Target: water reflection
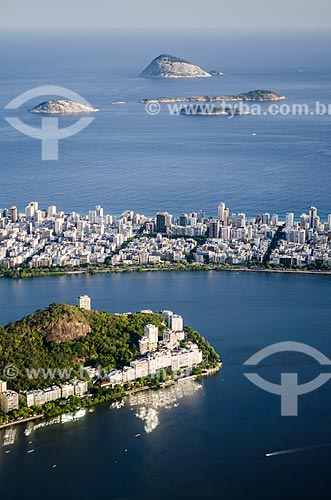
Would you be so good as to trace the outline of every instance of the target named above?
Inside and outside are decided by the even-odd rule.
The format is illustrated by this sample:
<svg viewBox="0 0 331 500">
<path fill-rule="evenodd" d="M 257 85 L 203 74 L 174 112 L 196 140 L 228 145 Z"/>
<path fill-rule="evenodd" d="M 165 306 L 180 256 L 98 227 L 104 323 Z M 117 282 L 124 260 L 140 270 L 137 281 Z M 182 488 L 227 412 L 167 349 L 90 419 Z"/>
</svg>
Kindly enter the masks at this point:
<svg viewBox="0 0 331 500">
<path fill-rule="evenodd" d="M 33 432 L 39 429 L 47 427 L 56 424 L 64 424 L 70 422 L 74 422 L 82 418 L 86 415 L 87 411 L 86 409 L 81 409 L 75 412 L 67 413 L 45 420 L 40 421 L 37 423 L 32 422 L 28 423 L 26 428 L 24 431 L 25 436 L 29 436 Z"/>
<path fill-rule="evenodd" d="M 13 427 L 8 427 L 10 428 L 5 429 L 2 435 L 2 440 L 1 444 L 3 447 L 13 445 L 15 442 L 17 434 L 17 428 Z"/>
<path fill-rule="evenodd" d="M 131 395 L 128 397 L 127 401 L 131 408 L 134 412 L 136 417 L 140 419 L 144 422 L 144 429 L 146 433 L 151 433 L 160 425 L 160 410 L 164 409 L 168 410 L 176 407 L 180 404 L 180 400 L 185 397 L 192 397 L 199 391 L 202 389 L 202 385 L 193 380 L 189 380 L 169 387 L 165 389 L 154 391 L 150 390 Z"/>
</svg>

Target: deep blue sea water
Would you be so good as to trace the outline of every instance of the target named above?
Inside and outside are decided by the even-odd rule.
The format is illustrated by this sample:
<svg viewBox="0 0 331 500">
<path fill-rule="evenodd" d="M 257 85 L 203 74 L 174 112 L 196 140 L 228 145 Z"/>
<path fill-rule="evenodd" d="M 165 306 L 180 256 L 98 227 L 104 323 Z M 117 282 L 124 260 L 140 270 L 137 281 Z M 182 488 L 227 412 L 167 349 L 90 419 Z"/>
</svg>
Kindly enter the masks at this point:
<svg viewBox="0 0 331 500">
<path fill-rule="evenodd" d="M 259 88 L 271 89 L 288 96 L 288 104 L 306 103 L 312 106 L 316 100 L 326 104 L 331 102 L 330 35 L 309 33 L 262 33 L 258 34 L 169 32 L 133 33 L 114 32 L 98 34 L 75 32 L 71 34 L 1 34 L 0 75 L 0 208 L 16 203 L 22 210 L 29 201 L 37 199 L 43 208 L 52 203 L 64 210 L 86 212 L 97 204 L 102 204 L 109 213 L 118 213 L 128 208 L 150 215 L 159 210 L 168 210 L 173 213 L 203 209 L 209 214 L 215 214 L 218 201 L 225 200 L 233 211 L 244 211 L 251 216 L 266 210 L 282 214 L 294 210 L 298 215 L 311 204 L 318 206 L 323 217 L 331 212 L 329 192 L 330 180 L 330 116 L 248 116 L 235 119 L 169 116 L 165 109 L 157 116 L 148 116 L 138 99 L 168 95 L 225 94 L 243 92 Z M 41 145 L 39 140 L 27 137 L 10 127 L 3 118 L 17 113 L 3 110 L 4 106 L 23 91 L 45 84 L 60 85 L 77 92 L 101 109 L 91 126 L 75 136 L 61 141 L 59 161 L 41 161 Z M 165 81 L 141 78 L 138 73 L 157 55 L 163 51 L 187 58 L 207 69 L 220 68 L 225 74 L 223 78 Z M 21 120 L 40 127 L 40 117 L 26 111 L 46 97 L 28 102 L 18 113 Z M 129 100 L 128 106 L 110 107 L 112 100 Z M 72 118 L 61 118 L 61 127 L 72 122 Z"/>
<path fill-rule="evenodd" d="M 249 35 L 242 33 L 82 33 L 0 34 L 0 208 L 16 204 L 21 210 L 29 201 L 39 200 L 42 208 L 54 203 L 63 210 L 84 212 L 101 203 L 109 213 L 118 213 L 127 207 L 152 216 L 158 209 L 179 212 L 204 208 L 208 214 L 215 214 L 218 201 L 225 200 L 233 211 L 245 211 L 249 216 L 265 210 L 283 215 L 288 209 L 300 213 L 315 203 L 323 216 L 331 212 L 330 193 L 330 116 L 242 117 L 233 120 L 171 117 L 164 110 L 157 116 L 148 116 L 138 99 L 168 95 L 225 94 L 264 88 L 286 94 L 289 103 L 331 102 L 330 34 L 264 33 Z M 65 498 L 156 499 L 221 498 L 237 500 L 329 498 L 330 447 L 296 454 L 265 458 L 267 452 L 331 442 L 329 384 L 299 400 L 300 413 L 297 418 L 280 417 L 279 398 L 261 391 L 245 380 L 243 362 L 260 348 L 284 340 L 306 342 L 330 357 L 331 292 L 330 277 L 250 273 L 210 273 L 163 273 L 81 276 L 19 280 L 0 280 L 0 325 L 17 319 L 55 301 L 74 303 L 78 294 L 89 293 L 95 308 L 113 311 L 172 308 L 184 316 L 186 323 L 199 330 L 221 354 L 225 365 L 220 373 L 177 392 L 159 391 L 156 399 L 134 400 L 117 410 L 102 405 L 76 422 L 57 424 L 24 435 L 25 427 L 18 427 L 14 445 L 0 449 L 0 498 Z M 22 92 L 44 84 L 61 85 L 77 92 L 102 110 L 86 130 L 60 144 L 60 161 L 41 161 L 40 142 L 22 135 L 5 123 L 3 106 Z M 165 52 L 181 56 L 205 67 L 224 70 L 225 77 L 190 81 L 158 81 L 139 78 L 139 73 L 155 55 Z M 281 372 L 296 371 L 302 382 L 312 379 L 321 371 L 315 362 L 304 356 L 290 355 L 267 359 L 259 369 L 270 381 L 279 382 Z M 26 110 L 39 102 L 35 100 L 17 113 L 26 122 L 37 126 L 41 120 Z M 110 107 L 110 101 L 128 99 L 128 106 Z M 61 118 L 61 127 L 72 122 L 72 118 Z"/>
</svg>

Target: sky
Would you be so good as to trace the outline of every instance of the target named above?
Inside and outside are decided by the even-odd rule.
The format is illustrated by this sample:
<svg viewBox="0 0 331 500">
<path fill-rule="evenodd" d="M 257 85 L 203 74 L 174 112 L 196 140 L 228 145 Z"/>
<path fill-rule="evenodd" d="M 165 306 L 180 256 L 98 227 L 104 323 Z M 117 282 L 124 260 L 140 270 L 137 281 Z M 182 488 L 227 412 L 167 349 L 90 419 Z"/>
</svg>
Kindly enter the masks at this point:
<svg viewBox="0 0 331 500">
<path fill-rule="evenodd" d="M 331 28 L 331 0 L 325 0 L 54 0 L 0 0 L 0 29 L 20 30 L 25 29 L 81 29 L 88 28 L 93 30 L 104 29 L 155 29 L 160 30 L 183 29 L 232 29 L 269 30 L 290 29 L 311 30 Z"/>
</svg>

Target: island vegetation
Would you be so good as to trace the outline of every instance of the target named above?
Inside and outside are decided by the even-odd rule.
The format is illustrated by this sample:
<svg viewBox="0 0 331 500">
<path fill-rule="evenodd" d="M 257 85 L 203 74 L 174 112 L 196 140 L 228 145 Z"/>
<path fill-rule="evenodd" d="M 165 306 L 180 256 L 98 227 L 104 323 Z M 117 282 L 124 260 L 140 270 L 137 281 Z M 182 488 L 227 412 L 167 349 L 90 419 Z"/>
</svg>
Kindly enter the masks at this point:
<svg viewBox="0 0 331 500">
<path fill-rule="evenodd" d="M 200 95 L 188 97 L 162 97 L 154 99 L 143 99 L 141 102 L 145 104 L 154 102 L 163 103 L 188 102 L 200 102 L 235 101 L 272 101 L 285 100 L 286 97 L 274 91 L 268 90 L 263 90 L 259 89 L 251 91 L 234 95 L 222 95 L 214 96 L 204 95 Z"/>
</svg>

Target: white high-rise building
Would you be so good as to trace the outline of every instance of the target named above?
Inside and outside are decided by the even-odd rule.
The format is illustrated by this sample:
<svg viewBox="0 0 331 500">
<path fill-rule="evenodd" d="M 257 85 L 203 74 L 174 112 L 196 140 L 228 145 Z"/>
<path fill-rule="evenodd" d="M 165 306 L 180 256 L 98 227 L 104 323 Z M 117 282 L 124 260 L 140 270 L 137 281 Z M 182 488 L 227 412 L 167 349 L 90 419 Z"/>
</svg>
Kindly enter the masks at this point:
<svg viewBox="0 0 331 500">
<path fill-rule="evenodd" d="M 226 203 L 222 202 L 218 205 L 218 220 L 222 222 L 224 218 L 225 204 Z"/>
<path fill-rule="evenodd" d="M 54 230 L 56 234 L 57 235 L 61 233 L 62 233 L 64 220 L 63 218 L 58 218 L 60 219 L 56 219 L 55 222 Z"/>
<path fill-rule="evenodd" d="M 152 324 L 149 324 L 144 326 L 144 336 L 140 339 L 139 340 L 139 351 L 141 355 L 143 355 L 149 352 L 155 351 L 157 349 L 158 343 L 158 327 Z"/>
<path fill-rule="evenodd" d="M 52 217 L 56 215 L 57 211 L 55 210 L 57 210 L 55 205 L 52 205 L 48 207 L 47 212 L 48 217 Z"/>
<path fill-rule="evenodd" d="M 162 316 L 164 316 L 167 322 L 167 326 L 170 327 L 171 325 L 171 318 L 174 313 L 172 311 L 168 310 L 163 310 L 162 312 Z"/>
<path fill-rule="evenodd" d="M 144 336 L 148 337 L 149 343 L 157 343 L 158 341 L 158 327 L 152 324 L 149 324 L 144 326 Z"/>
<path fill-rule="evenodd" d="M 35 212 L 35 208 L 34 208 L 33 204 L 30 204 L 25 207 L 25 212 L 26 218 L 27 220 L 31 220 L 33 217 Z"/>
<path fill-rule="evenodd" d="M 298 235 L 297 239 L 299 244 L 304 244 L 306 240 L 306 233 L 305 229 L 301 229 L 298 231 Z"/>
<path fill-rule="evenodd" d="M 306 229 L 304 228 L 309 227 L 309 216 L 307 214 L 303 213 L 300 216 L 300 225 L 302 229 Z"/>
<path fill-rule="evenodd" d="M 262 223 L 268 225 L 270 224 L 270 214 L 266 212 L 262 215 Z"/>
<path fill-rule="evenodd" d="M 170 326 L 171 330 L 178 331 L 182 331 L 183 329 L 183 320 L 182 316 L 175 314 L 171 316 L 170 321 Z"/>
<path fill-rule="evenodd" d="M 286 214 L 286 227 L 293 227 L 294 223 L 294 213 L 291 212 Z"/>
<path fill-rule="evenodd" d="M 87 295 L 83 295 L 78 297 L 78 304 L 80 308 L 88 310 L 91 310 L 91 300 L 89 296 Z"/>
<path fill-rule="evenodd" d="M 238 213 L 237 220 L 237 227 L 244 228 L 245 226 L 246 217 L 245 213 Z"/>
<path fill-rule="evenodd" d="M 102 207 L 99 205 L 98 204 L 95 208 L 97 215 L 97 217 L 102 218 L 104 217 L 104 211 L 103 207 Z"/>
<path fill-rule="evenodd" d="M 97 212 L 94 210 L 90 211 L 89 212 L 89 216 L 88 214 L 89 221 L 91 224 L 95 224 L 96 222 Z"/>
<path fill-rule="evenodd" d="M 310 206 L 309 209 L 309 219 L 310 227 L 312 228 L 314 225 L 314 220 L 317 215 L 317 208 L 313 206 Z"/>
<path fill-rule="evenodd" d="M 42 219 L 43 212 L 40 210 L 36 210 L 34 216 L 34 221 L 38 223 L 41 223 Z"/>
</svg>

